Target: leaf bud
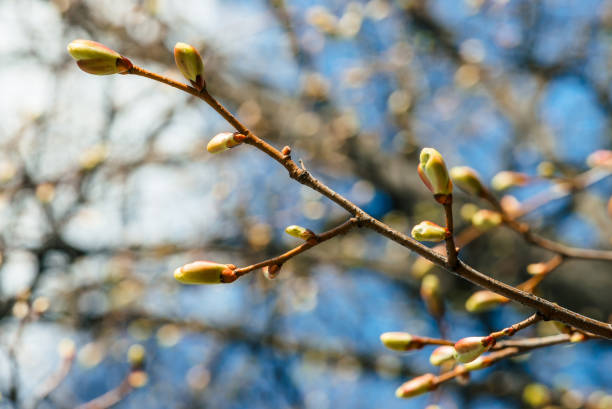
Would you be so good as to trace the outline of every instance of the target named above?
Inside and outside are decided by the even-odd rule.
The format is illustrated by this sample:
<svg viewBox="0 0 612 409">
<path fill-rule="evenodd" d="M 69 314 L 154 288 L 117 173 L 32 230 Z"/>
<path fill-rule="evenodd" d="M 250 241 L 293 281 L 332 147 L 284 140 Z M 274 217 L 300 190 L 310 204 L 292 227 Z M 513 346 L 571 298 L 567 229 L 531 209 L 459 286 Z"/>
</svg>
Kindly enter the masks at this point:
<svg viewBox="0 0 612 409">
<path fill-rule="evenodd" d="M 233 271 L 236 268 L 232 265 L 220 264 L 208 261 L 196 261 L 184 265 L 178 268 L 174 271 L 174 278 L 178 281 L 185 284 L 209 284 L 226 283 L 234 281 L 238 278 Z"/>
<path fill-rule="evenodd" d="M 203 61 L 198 51 L 192 46 L 186 43 L 178 42 L 174 48 L 174 53 L 175 63 L 185 78 L 189 80 L 193 87 L 201 91 L 205 86 Z"/>
<path fill-rule="evenodd" d="M 96 75 L 107 75 L 125 72 L 132 68 L 132 63 L 126 58 L 122 56 L 117 52 L 97 42 L 89 40 L 78 39 L 70 42 L 67 48 L 69 53 L 76 61 L 80 69 L 88 73 Z"/>
<path fill-rule="evenodd" d="M 505 190 L 511 187 L 520 186 L 525 185 L 529 180 L 529 176 L 523 173 L 516 172 L 510 171 L 501 171 L 494 176 L 491 182 L 492 187 L 496 190 Z"/>
<path fill-rule="evenodd" d="M 464 368 L 468 371 L 479 370 L 485 368 L 490 365 L 490 364 L 489 360 L 482 356 L 479 356 L 479 357 L 472 361 L 464 364 Z"/>
<path fill-rule="evenodd" d="M 455 359 L 462 363 L 467 363 L 473 361 L 483 353 L 488 350 L 492 343 L 488 339 L 488 337 L 468 337 L 460 340 L 455 343 Z"/>
<path fill-rule="evenodd" d="M 219 153 L 239 145 L 243 142 L 245 138 L 242 134 L 235 132 L 234 133 L 228 132 L 220 133 L 213 137 L 207 145 L 207 151 L 210 153 Z"/>
<path fill-rule="evenodd" d="M 380 339 L 384 346 L 392 350 L 399 351 L 409 351 L 413 350 L 420 349 L 424 346 L 424 344 L 419 337 L 415 337 L 408 333 L 402 332 L 386 332 L 381 335 Z"/>
<path fill-rule="evenodd" d="M 414 239 L 421 241 L 440 242 L 448 237 L 448 231 L 446 228 L 429 221 L 424 221 L 413 227 L 411 234 Z"/>
<path fill-rule="evenodd" d="M 444 345 L 437 348 L 431 353 L 429 360 L 431 364 L 435 366 L 439 366 L 446 362 L 450 361 L 454 359 L 455 350 L 453 346 Z"/>
<path fill-rule="evenodd" d="M 538 275 L 546 273 L 550 270 L 550 268 L 547 263 L 543 262 L 538 262 L 540 263 L 535 263 L 529 264 L 526 268 L 527 273 L 531 275 Z"/>
<path fill-rule="evenodd" d="M 509 301 L 506 297 L 487 290 L 482 290 L 474 293 L 470 296 L 466 302 L 465 307 L 468 312 L 475 313 L 487 311 L 492 309 L 500 305 Z"/>
<path fill-rule="evenodd" d="M 302 239 L 306 241 L 315 237 L 315 235 L 312 231 L 301 226 L 295 225 L 291 225 L 287 227 L 286 226 L 285 232 L 290 235 L 294 237 Z"/>
<path fill-rule="evenodd" d="M 396 391 L 396 397 L 401 398 L 407 398 L 416 396 L 427 392 L 433 390 L 436 386 L 435 382 L 436 378 L 434 374 L 429 373 L 416 377 L 411 380 L 406 382 L 399 387 Z"/>
<path fill-rule="evenodd" d="M 503 220 L 501 214 L 497 212 L 491 210 L 485 209 L 481 209 L 475 213 L 472 218 L 472 224 L 477 228 L 483 230 L 487 230 L 491 228 L 495 227 L 501 224 Z"/>
<path fill-rule="evenodd" d="M 452 184 L 442 155 L 436 150 L 432 148 L 423 148 L 420 154 L 420 162 L 418 166 L 418 173 L 423 182 L 434 195 L 438 195 L 447 196 L 452 194 Z"/>
<path fill-rule="evenodd" d="M 456 185 L 462 190 L 466 192 L 477 196 L 481 196 L 484 192 L 485 189 L 477 172 L 473 169 L 469 167 L 465 166 L 460 166 L 451 168 L 450 173 L 451 178 L 455 185 Z"/>
</svg>

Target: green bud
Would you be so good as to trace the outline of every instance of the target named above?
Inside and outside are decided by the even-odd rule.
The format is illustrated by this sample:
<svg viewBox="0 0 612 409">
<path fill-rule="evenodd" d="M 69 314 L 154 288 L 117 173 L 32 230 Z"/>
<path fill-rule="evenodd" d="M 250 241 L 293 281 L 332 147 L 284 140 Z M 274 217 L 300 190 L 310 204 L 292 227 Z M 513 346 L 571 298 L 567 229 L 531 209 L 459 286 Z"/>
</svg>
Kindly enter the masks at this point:
<svg viewBox="0 0 612 409">
<path fill-rule="evenodd" d="M 401 398 L 407 398 L 416 396 L 425 393 L 434 389 L 436 385 L 435 382 L 436 378 L 434 374 L 428 373 L 415 378 L 401 385 L 396 391 L 396 397 Z"/>
<path fill-rule="evenodd" d="M 436 195 L 450 195 L 452 192 L 452 183 L 449 177 L 443 157 L 438 151 L 432 148 L 425 148 L 421 150 L 420 159 L 420 163 L 418 166 L 418 173 L 425 185 Z"/>
<path fill-rule="evenodd" d="M 490 364 L 486 358 L 482 356 L 481 356 L 470 362 L 464 364 L 464 368 L 469 371 L 478 370 L 482 369 L 486 367 Z"/>
<path fill-rule="evenodd" d="M 424 221 L 413 227 L 411 234 L 413 238 L 417 240 L 422 241 L 438 242 L 444 240 L 448 235 L 448 230 L 444 227 L 438 225 L 429 221 Z"/>
<path fill-rule="evenodd" d="M 308 240 L 314 237 L 315 235 L 312 231 L 303 227 L 296 225 L 291 225 L 287 227 L 286 226 L 285 232 L 290 235 L 294 237 L 299 238 L 304 240 Z"/>
<path fill-rule="evenodd" d="M 419 339 L 418 337 L 413 337 L 411 334 L 403 332 L 388 332 L 383 334 L 379 337 L 384 346 L 392 350 L 399 351 L 407 351 L 419 349 L 423 347 L 424 345 Z"/>
<path fill-rule="evenodd" d="M 464 165 L 459 167 L 453 167 L 450 171 L 450 175 L 454 183 L 461 189 L 466 192 L 477 196 L 481 196 L 485 189 L 483 185 L 477 172 L 473 169 Z"/>
<path fill-rule="evenodd" d="M 204 72 L 203 61 L 198 51 L 192 46 L 186 43 L 178 42 L 174 48 L 174 57 L 177 66 L 185 78 L 189 80 L 193 87 L 201 91 L 205 86 L 205 82 L 203 76 Z"/>
<path fill-rule="evenodd" d="M 179 281 L 185 284 L 209 284 L 226 283 L 234 281 L 237 277 L 233 271 L 235 267 L 231 265 L 220 264 L 208 261 L 196 261 L 177 268 L 174 272 L 174 278 Z"/>
<path fill-rule="evenodd" d="M 460 340 L 455 343 L 455 359 L 462 363 L 467 363 L 472 361 L 479 357 L 483 353 L 487 351 L 489 347 L 486 337 L 468 337 Z"/>
<path fill-rule="evenodd" d="M 69 53 L 77 62 L 79 68 L 88 73 L 96 75 L 107 75 L 125 72 L 132 68 L 132 64 L 127 58 L 123 57 L 115 51 L 97 42 L 87 40 L 79 39 L 71 42 L 67 48 Z"/>
<path fill-rule="evenodd" d="M 431 364 L 435 366 L 439 366 L 446 362 L 450 361 L 454 359 L 455 350 L 453 346 L 440 346 L 433 351 L 429 359 Z"/>
<path fill-rule="evenodd" d="M 529 180 L 529 176 L 523 173 L 508 171 L 501 171 L 494 176 L 491 182 L 492 187 L 496 190 L 505 190 L 511 187 L 525 185 Z"/>
<path fill-rule="evenodd" d="M 218 134 L 214 137 L 210 141 L 207 146 L 207 151 L 210 153 L 219 153 L 239 145 L 244 141 L 245 136 L 239 133 L 224 132 Z"/>
<path fill-rule="evenodd" d="M 509 301 L 508 298 L 487 290 L 481 290 L 483 291 L 478 291 L 471 295 L 466 302 L 465 306 L 467 311 L 474 313 L 476 313 L 490 310 L 500 305 Z"/>
<path fill-rule="evenodd" d="M 472 218 L 472 224 L 479 229 L 486 230 L 497 226 L 501 224 L 503 220 L 501 214 L 497 212 L 485 209 L 481 209 L 474 214 Z"/>
</svg>

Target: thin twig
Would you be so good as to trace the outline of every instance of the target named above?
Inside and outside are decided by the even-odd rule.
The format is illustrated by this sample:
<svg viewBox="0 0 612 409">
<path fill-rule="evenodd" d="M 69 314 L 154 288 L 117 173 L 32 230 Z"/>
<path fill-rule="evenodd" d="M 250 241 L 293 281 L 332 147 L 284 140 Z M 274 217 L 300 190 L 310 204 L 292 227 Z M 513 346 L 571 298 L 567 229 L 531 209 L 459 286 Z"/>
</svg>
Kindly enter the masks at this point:
<svg viewBox="0 0 612 409">
<path fill-rule="evenodd" d="M 308 172 L 298 167 L 292 159 L 255 135 L 205 90 L 200 92 L 193 88 L 163 76 L 148 71 L 135 65 L 128 73 L 146 77 L 166 84 L 200 98 L 206 102 L 238 131 L 246 136 L 245 142 L 254 146 L 278 162 L 286 168 L 290 177 L 300 183 L 313 189 L 334 202 L 358 219 L 360 224 L 373 230 L 407 248 L 412 250 L 430 261 L 475 284 L 490 290 L 535 309 L 548 318 L 563 322 L 582 330 L 592 332 L 603 337 L 612 339 L 612 325 L 589 318 L 496 280 L 476 270 L 460 261 L 455 268 L 451 268 L 447 258 L 367 214 L 362 209 L 315 178 Z"/>
</svg>

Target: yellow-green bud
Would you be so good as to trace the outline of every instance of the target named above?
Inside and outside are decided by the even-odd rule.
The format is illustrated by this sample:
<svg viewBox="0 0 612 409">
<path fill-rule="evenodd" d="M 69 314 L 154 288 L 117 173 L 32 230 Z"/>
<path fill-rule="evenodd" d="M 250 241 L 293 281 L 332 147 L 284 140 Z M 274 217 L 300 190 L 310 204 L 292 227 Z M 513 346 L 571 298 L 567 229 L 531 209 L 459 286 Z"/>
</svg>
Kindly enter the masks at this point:
<svg viewBox="0 0 612 409">
<path fill-rule="evenodd" d="M 429 359 L 431 364 L 435 366 L 439 366 L 446 362 L 450 361 L 454 359 L 455 350 L 453 346 L 440 346 L 433 351 Z"/>
<path fill-rule="evenodd" d="M 203 76 L 204 72 L 203 61 L 198 51 L 192 46 L 186 43 L 178 42 L 174 48 L 174 53 L 175 63 L 185 78 L 189 80 L 193 87 L 199 90 L 203 89 L 205 85 L 204 77 Z"/>
<path fill-rule="evenodd" d="M 207 284 L 228 283 L 236 280 L 237 278 L 233 271 L 235 267 L 231 265 L 220 264 L 208 261 L 196 261 L 177 268 L 174 272 L 174 278 L 179 281 L 185 284 Z"/>
<path fill-rule="evenodd" d="M 461 189 L 466 192 L 477 196 L 481 196 L 484 191 L 484 187 L 478 174 L 475 170 L 469 167 L 465 166 L 461 166 L 459 167 L 453 167 L 450 171 L 450 175 L 453 182 Z"/>
<path fill-rule="evenodd" d="M 483 353 L 488 350 L 490 344 L 486 337 L 468 337 L 460 340 L 455 343 L 455 359 L 462 363 L 467 363 L 472 361 L 479 357 Z"/>
<path fill-rule="evenodd" d="M 413 238 L 417 240 L 422 241 L 438 242 L 444 240 L 448 235 L 448 230 L 444 227 L 438 225 L 429 221 L 424 221 L 413 227 L 411 234 Z"/>
<path fill-rule="evenodd" d="M 379 337 L 384 346 L 390 349 L 397 351 L 407 351 L 419 349 L 423 347 L 424 343 L 420 341 L 419 337 L 415 337 L 408 333 L 402 332 L 388 332 L 383 334 Z"/>
<path fill-rule="evenodd" d="M 612 168 L 612 150 L 597 150 L 589 155 L 587 159 L 587 164 L 591 167 L 601 167 Z"/>
<path fill-rule="evenodd" d="M 207 146 L 207 151 L 210 153 L 219 153 L 234 147 L 242 143 L 245 139 L 244 135 L 238 133 L 224 132 L 218 134 L 210 140 Z"/>
<path fill-rule="evenodd" d="M 452 192 L 452 183 L 449 177 L 447 169 L 442 155 L 436 150 L 432 148 L 423 148 L 420 154 L 420 163 L 418 166 L 418 173 L 425 185 L 436 195 L 450 195 Z"/>
<path fill-rule="evenodd" d="M 315 235 L 312 231 L 301 226 L 295 225 L 291 225 L 287 227 L 286 226 L 285 232 L 290 235 L 294 237 L 299 238 L 304 240 L 308 240 L 314 237 Z"/>
<path fill-rule="evenodd" d="M 500 305 L 509 301 L 508 298 L 487 290 L 481 290 L 483 291 L 478 291 L 471 295 L 466 302 L 465 306 L 467 311 L 474 313 L 486 311 L 490 310 Z"/>
<path fill-rule="evenodd" d="M 503 220 L 501 214 L 497 212 L 486 209 L 481 209 L 475 213 L 472 218 L 472 224 L 479 229 L 486 230 L 497 226 L 501 224 Z"/>
<path fill-rule="evenodd" d="M 79 68 L 88 73 L 98 75 L 107 75 L 125 72 L 132 68 L 132 64 L 127 58 L 123 57 L 115 51 L 97 42 L 89 40 L 78 39 L 71 42 L 67 48 L 69 53 L 77 62 Z"/>
<path fill-rule="evenodd" d="M 464 364 L 464 368 L 469 371 L 478 370 L 482 369 L 490 365 L 490 364 L 489 360 L 485 359 L 486 357 L 481 356 L 470 362 Z"/>
<path fill-rule="evenodd" d="M 140 367 L 143 365 L 146 355 L 146 350 L 142 345 L 138 344 L 133 344 L 128 350 L 127 357 L 128 361 L 132 367 Z"/>
<path fill-rule="evenodd" d="M 505 190 L 511 187 L 524 185 L 529 181 L 529 176 L 523 173 L 508 171 L 501 171 L 494 176 L 491 182 L 492 187 L 496 190 Z"/>
<path fill-rule="evenodd" d="M 396 391 L 396 397 L 401 398 L 407 398 L 416 396 L 425 393 L 434 389 L 436 385 L 435 382 L 436 377 L 432 374 L 428 373 L 415 378 L 401 385 Z"/>
</svg>

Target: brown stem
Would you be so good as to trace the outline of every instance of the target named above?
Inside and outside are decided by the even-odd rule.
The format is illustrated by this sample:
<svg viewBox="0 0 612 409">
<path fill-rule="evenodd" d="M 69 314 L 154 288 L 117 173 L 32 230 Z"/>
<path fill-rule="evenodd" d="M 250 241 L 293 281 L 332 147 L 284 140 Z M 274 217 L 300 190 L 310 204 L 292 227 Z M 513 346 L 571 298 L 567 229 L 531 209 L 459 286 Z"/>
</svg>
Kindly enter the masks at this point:
<svg viewBox="0 0 612 409">
<path fill-rule="evenodd" d="M 446 244 L 446 248 L 448 263 L 450 268 L 453 269 L 457 266 L 458 258 L 457 249 L 454 240 L 453 214 L 452 213 L 452 195 L 449 200 L 443 204 L 445 213 L 446 223 L 446 227 L 448 231 L 448 234 L 445 240 Z"/>
<path fill-rule="evenodd" d="M 496 340 L 504 336 L 512 336 L 517 332 L 534 324 L 542 320 L 543 317 L 540 314 L 536 313 L 524 320 L 500 331 L 494 332 L 489 335 L 492 338 Z"/>
<path fill-rule="evenodd" d="M 612 325 L 586 317 L 496 280 L 470 267 L 459 260 L 455 268 L 450 268 L 447 258 L 367 214 L 357 206 L 322 183 L 305 170 L 298 167 L 290 157 L 285 155 L 255 135 L 239 121 L 206 91 L 200 92 L 193 88 L 170 79 L 135 66 L 127 73 L 146 77 L 166 84 L 200 98 L 207 103 L 241 133 L 247 137 L 245 142 L 256 147 L 284 166 L 289 173 L 290 177 L 300 183 L 313 189 L 334 202 L 358 219 L 358 223 L 371 229 L 426 258 L 430 261 L 467 280 L 486 289 L 490 290 L 535 309 L 549 319 L 554 319 L 568 324 L 582 330 L 588 331 L 606 338 L 612 339 Z"/>
</svg>

